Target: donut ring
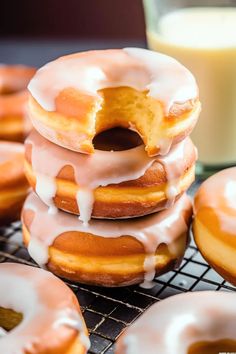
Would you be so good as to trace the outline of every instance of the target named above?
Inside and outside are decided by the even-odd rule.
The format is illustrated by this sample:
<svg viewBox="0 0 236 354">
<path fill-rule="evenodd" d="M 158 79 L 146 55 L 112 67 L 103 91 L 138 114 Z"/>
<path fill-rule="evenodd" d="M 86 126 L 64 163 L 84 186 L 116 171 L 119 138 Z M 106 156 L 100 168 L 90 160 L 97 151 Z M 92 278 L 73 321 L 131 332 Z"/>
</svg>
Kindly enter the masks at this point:
<svg viewBox="0 0 236 354">
<path fill-rule="evenodd" d="M 236 286 L 236 267 L 235 263 L 236 247 L 236 206 L 235 202 L 236 190 L 236 168 L 225 169 L 209 178 L 203 183 L 196 194 L 194 201 L 194 215 L 193 232 L 195 241 L 201 253 L 206 260 L 223 278 Z"/>
<path fill-rule="evenodd" d="M 151 158 L 147 156 L 143 146 L 139 146 L 125 151 L 103 151 L 97 150 L 93 155 L 79 154 L 60 147 L 46 140 L 35 131 L 26 140 L 26 151 L 25 172 L 30 184 L 45 203 L 52 209 L 56 206 L 60 209 L 76 214 L 80 214 L 81 221 L 88 222 L 91 216 L 98 218 L 120 218 L 135 217 L 152 213 L 160 210 L 169 206 L 190 186 L 194 179 L 195 163 L 197 157 L 196 150 L 190 139 L 186 139 L 172 148 L 168 155 L 164 157 L 159 156 Z M 115 131 L 111 136 L 115 139 Z"/>
<path fill-rule="evenodd" d="M 24 165 L 24 148 L 23 144 L 12 142 L 6 142 L 0 141 L 0 225 L 8 223 L 19 219 L 22 206 L 29 190 L 29 186 L 25 176 L 23 167 Z"/>
<path fill-rule="evenodd" d="M 80 309 L 77 299 L 71 290 L 60 280 L 48 272 L 40 269 L 19 264 L 9 263 L 2 263 L 0 266 L 0 281 L 1 285 L 0 294 L 0 326 L 1 332 L 0 347 L 1 353 L 23 353 L 28 354 L 32 353 L 37 354 L 45 353 L 58 354 L 82 354 L 86 353 L 89 346 L 88 334 Z"/>
<path fill-rule="evenodd" d="M 3 140 L 17 141 L 22 142 L 31 129 L 31 125 L 26 116 L 26 106 L 28 99 L 27 85 L 37 70 L 33 68 L 21 65 L 0 65 L 0 139 Z"/>
<path fill-rule="evenodd" d="M 200 104 L 198 98 L 198 89 L 194 78 L 190 72 L 174 59 L 159 53 L 137 48 L 126 48 L 122 49 L 91 51 L 64 56 L 46 65 L 38 70 L 28 87 L 31 94 L 29 104 L 29 112 L 34 126 L 39 133 L 49 140 L 68 149 L 90 154 L 94 152 L 93 139 L 96 134 L 114 127 L 128 128 L 137 131 L 144 141 L 145 149 L 150 157 L 158 154 L 165 155 L 172 145 L 184 139 L 192 130 L 197 120 L 200 110 Z"/>
<path fill-rule="evenodd" d="M 175 353 L 182 354 L 205 354 L 232 353 L 236 351 L 236 337 L 235 330 L 236 322 L 235 305 L 236 297 L 235 293 L 206 291 L 202 292 L 187 293 L 173 296 L 158 302 L 150 308 L 124 332 L 117 342 L 115 354 L 126 354 L 130 353 L 141 354 L 145 353 L 152 354 L 160 353 L 165 354 Z"/>
<path fill-rule="evenodd" d="M 22 213 L 23 235 L 24 241 L 32 258 L 41 266 L 45 266 L 55 274 L 74 281 L 102 286 L 124 286 L 143 282 L 145 287 L 150 285 L 150 281 L 157 275 L 161 274 L 172 269 L 179 264 L 185 251 L 188 237 L 188 226 L 191 221 L 192 207 L 189 197 L 184 195 L 168 210 L 141 218 L 118 221 L 92 219 L 89 225 L 85 226 L 74 215 L 59 211 L 55 215 L 50 215 L 46 206 L 35 194 L 31 194 L 26 200 Z"/>
</svg>

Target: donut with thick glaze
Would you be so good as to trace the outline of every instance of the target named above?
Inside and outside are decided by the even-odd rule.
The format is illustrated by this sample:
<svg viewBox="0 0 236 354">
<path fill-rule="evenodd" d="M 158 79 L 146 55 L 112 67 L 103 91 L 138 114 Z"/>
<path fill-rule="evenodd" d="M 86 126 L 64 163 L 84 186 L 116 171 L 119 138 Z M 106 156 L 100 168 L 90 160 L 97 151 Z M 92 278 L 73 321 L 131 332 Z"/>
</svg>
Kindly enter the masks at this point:
<svg viewBox="0 0 236 354">
<path fill-rule="evenodd" d="M 165 300 L 161 300 L 152 306 L 121 335 L 117 342 L 115 354 L 142 354 L 146 353 L 151 354 L 205 354 L 234 353 L 236 350 L 236 336 L 235 332 L 236 320 L 235 305 L 236 297 L 236 293 L 205 291 L 201 292 L 189 293 L 172 296 Z"/>
<path fill-rule="evenodd" d="M 153 156 L 158 154 L 165 155 L 170 149 L 173 144 L 181 141 L 191 132 L 198 118 L 200 110 L 197 85 L 193 76 L 188 70 L 174 59 L 162 54 L 148 50 L 137 48 L 118 49 L 83 52 L 65 56 L 47 64 L 38 70 L 28 86 L 30 91 L 29 112 L 34 127 L 46 138 L 55 143 L 68 149 L 90 154 L 94 152 L 93 140 L 94 136 L 103 131 L 116 127 L 121 127 L 135 130 L 142 138 L 148 155 Z"/>
<path fill-rule="evenodd" d="M 148 157 L 143 145 L 120 151 L 107 151 L 97 150 L 91 155 L 77 153 L 58 146 L 50 142 L 34 131 L 26 140 L 26 150 L 25 171 L 29 182 L 41 199 L 51 208 L 51 212 L 56 212 L 55 207 L 76 214 L 80 214 L 80 219 L 86 223 L 91 217 L 102 218 L 123 218 L 136 217 L 148 214 L 167 208 L 185 192 L 194 180 L 195 164 L 197 156 L 196 149 L 189 138 L 175 145 L 166 156 Z M 124 130 L 112 130 L 110 134 L 110 140 L 116 141 L 116 148 L 122 148 L 127 141 L 130 145 L 134 133 Z M 102 139 L 103 147 L 105 143 Z"/>
<path fill-rule="evenodd" d="M 65 278 L 84 283 L 106 286 L 124 286 L 144 282 L 144 287 L 149 286 L 155 275 L 159 275 L 172 269 L 180 263 L 186 249 L 188 238 L 188 229 L 192 215 L 192 205 L 189 197 L 184 194 L 173 206 L 164 211 L 140 218 L 135 218 L 127 220 L 91 220 L 88 226 L 84 225 L 75 215 L 59 211 L 55 214 L 48 214 L 48 208 L 35 194 L 31 194 L 26 201 L 22 213 L 23 235 L 25 243 L 32 258 L 41 266 L 45 266 L 54 273 Z"/>
<path fill-rule="evenodd" d="M 44 270 L 20 264 L 10 263 L 0 263 L 0 270 L 0 352 L 6 354 L 14 354 L 18 353 L 25 354 L 85 354 L 89 347 L 88 332 L 81 313 L 79 304 L 76 297 L 70 289 L 60 280 L 48 272 Z"/>
</svg>

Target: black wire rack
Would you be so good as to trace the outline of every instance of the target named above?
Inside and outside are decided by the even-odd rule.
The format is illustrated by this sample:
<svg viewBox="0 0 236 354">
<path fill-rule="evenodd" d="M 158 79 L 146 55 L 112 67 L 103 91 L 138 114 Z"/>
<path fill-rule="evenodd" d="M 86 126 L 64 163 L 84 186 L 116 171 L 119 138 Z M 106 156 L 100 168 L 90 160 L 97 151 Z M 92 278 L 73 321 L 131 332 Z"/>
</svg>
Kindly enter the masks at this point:
<svg viewBox="0 0 236 354">
<path fill-rule="evenodd" d="M 189 291 L 216 290 L 231 291 L 235 291 L 236 289 L 213 270 L 209 266 L 201 256 L 196 247 L 192 240 L 179 269 L 170 272 L 155 279 L 155 286 L 151 289 L 143 289 L 138 286 L 119 288 L 103 288 L 83 285 L 71 282 L 66 282 L 74 292 L 79 300 L 86 323 L 90 333 L 91 347 L 89 353 L 98 354 L 110 354 L 114 353 L 114 343 L 123 330 L 128 326 L 150 306 L 156 302 L 173 295 Z M 20 222 L 16 222 L 7 227 L 0 228 L 0 262 L 16 262 L 33 266 L 36 266 L 34 262 L 30 257 L 26 249 L 22 244 L 21 226 Z M 191 195 L 197 189 L 198 183 L 191 188 Z"/>
</svg>

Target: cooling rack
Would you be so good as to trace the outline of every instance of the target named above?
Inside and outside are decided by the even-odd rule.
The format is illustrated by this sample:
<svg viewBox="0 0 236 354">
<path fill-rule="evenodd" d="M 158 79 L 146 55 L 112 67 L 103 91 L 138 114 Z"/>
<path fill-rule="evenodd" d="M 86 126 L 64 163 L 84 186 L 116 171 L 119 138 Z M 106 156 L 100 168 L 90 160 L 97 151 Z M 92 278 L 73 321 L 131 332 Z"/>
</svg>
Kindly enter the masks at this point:
<svg viewBox="0 0 236 354">
<path fill-rule="evenodd" d="M 214 290 L 235 291 L 236 289 L 209 267 L 198 251 L 192 240 L 179 269 L 170 272 L 155 279 L 155 286 L 151 289 L 143 289 L 138 286 L 119 288 L 103 288 L 83 285 L 71 282 L 66 282 L 74 292 L 79 300 L 86 323 L 90 333 L 91 347 L 89 353 L 94 354 L 114 354 L 114 342 L 124 329 L 128 326 L 150 306 L 156 302 L 173 295 L 189 291 Z M 9 261 L 36 266 L 22 243 L 21 226 L 20 222 L 15 222 L 8 226 L 0 229 L 0 262 L 5 262 Z M 189 193 L 193 195 L 200 182 L 193 185 Z"/>
</svg>

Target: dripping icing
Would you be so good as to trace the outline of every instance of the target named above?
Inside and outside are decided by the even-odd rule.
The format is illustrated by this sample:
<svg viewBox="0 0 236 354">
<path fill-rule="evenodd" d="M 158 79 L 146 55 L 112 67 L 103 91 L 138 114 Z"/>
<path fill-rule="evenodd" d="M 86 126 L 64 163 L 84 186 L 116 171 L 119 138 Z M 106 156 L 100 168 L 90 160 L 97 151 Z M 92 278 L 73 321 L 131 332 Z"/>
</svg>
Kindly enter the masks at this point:
<svg viewBox="0 0 236 354">
<path fill-rule="evenodd" d="M 24 206 L 24 211 L 31 210 L 34 212 L 33 220 L 29 228 L 30 235 L 29 250 L 30 255 L 39 265 L 44 266 L 48 261 L 48 248 L 53 244 L 55 239 L 63 233 L 75 231 L 88 233 L 102 237 L 115 238 L 125 235 L 129 235 L 133 237 L 143 244 L 147 256 L 144 263 L 145 273 L 145 284 L 151 281 L 155 275 L 155 269 L 154 256 L 157 248 L 162 243 L 172 247 L 171 253 L 175 254 L 178 259 L 183 255 L 183 249 L 174 249 L 173 245 L 174 241 L 187 232 L 188 227 L 184 217 L 186 210 L 191 210 L 191 203 L 189 197 L 183 195 L 170 209 L 137 219 L 118 220 L 114 221 L 110 220 L 92 220 L 86 227 L 76 216 L 60 211 L 56 214 L 52 215 L 48 215 L 47 208 L 33 192 L 27 199 Z M 186 248 L 184 243 L 183 248 Z"/>
<path fill-rule="evenodd" d="M 145 174 L 148 168 L 150 168 L 154 161 L 161 163 L 165 171 L 167 179 L 167 185 L 166 189 L 167 201 L 166 207 L 172 205 L 179 191 L 178 187 L 180 179 L 182 176 L 185 164 L 185 154 L 190 151 L 194 150 L 191 140 L 188 138 L 172 147 L 168 155 L 164 156 L 148 157 L 146 153 L 143 145 L 128 150 L 118 151 L 108 151 L 96 150 L 93 155 L 80 154 L 58 146 L 50 142 L 41 136 L 34 130 L 27 139 L 25 143 L 32 146 L 31 160 L 33 170 L 36 175 L 36 191 L 39 196 L 49 208 L 50 213 L 55 213 L 56 211 L 53 200 L 56 194 L 56 178 L 65 165 L 73 168 L 75 180 L 78 186 L 76 198 L 78 208 L 81 212 L 80 219 L 87 224 L 90 219 L 93 207 L 94 198 L 93 194 L 95 189 L 100 186 L 106 186 L 110 184 L 117 184 L 123 182 L 137 179 Z"/>
</svg>

